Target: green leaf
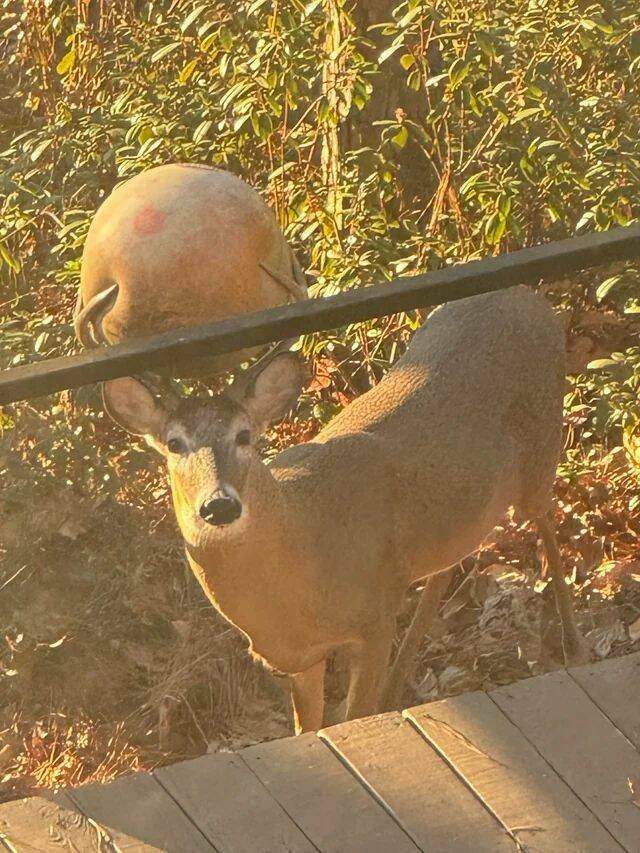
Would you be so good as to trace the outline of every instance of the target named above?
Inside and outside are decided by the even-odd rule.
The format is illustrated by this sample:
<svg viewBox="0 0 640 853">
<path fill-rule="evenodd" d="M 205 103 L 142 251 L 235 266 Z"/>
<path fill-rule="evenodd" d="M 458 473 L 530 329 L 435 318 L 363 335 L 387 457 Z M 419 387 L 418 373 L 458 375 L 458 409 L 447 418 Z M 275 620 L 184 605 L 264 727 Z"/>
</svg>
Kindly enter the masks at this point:
<svg viewBox="0 0 640 853">
<path fill-rule="evenodd" d="M 596 301 L 601 302 L 614 287 L 622 280 L 623 276 L 619 275 L 615 275 L 606 279 L 600 284 L 596 290 Z"/>
<path fill-rule="evenodd" d="M 520 168 L 525 176 L 530 182 L 535 183 L 535 170 L 530 160 L 526 157 L 522 157 L 519 162 Z"/>
<path fill-rule="evenodd" d="M 201 142 L 207 135 L 212 125 L 212 120 L 206 120 L 201 122 L 195 130 L 193 136 L 193 141 L 197 143 Z"/>
<path fill-rule="evenodd" d="M 462 59 L 458 58 L 452 64 L 448 72 L 451 83 L 454 88 L 458 86 L 467 76 L 471 69 L 470 63 L 466 62 Z"/>
<path fill-rule="evenodd" d="M 219 38 L 220 36 L 220 42 L 225 51 L 230 51 L 233 45 L 233 38 L 231 33 L 229 29 L 224 26 L 220 31 Z"/>
<path fill-rule="evenodd" d="M 419 14 L 424 10 L 418 5 L 408 11 L 398 22 L 397 26 L 400 28 L 404 28 Z"/>
<path fill-rule="evenodd" d="M 420 74 L 418 69 L 414 69 L 409 75 L 407 79 L 407 83 L 408 87 L 415 91 L 419 91 L 421 86 L 421 81 Z"/>
<path fill-rule="evenodd" d="M 506 195 L 502 195 L 499 200 L 498 207 L 500 212 L 502 213 L 506 220 L 511 210 L 512 200 L 510 196 Z"/>
<path fill-rule="evenodd" d="M 450 76 L 446 73 L 441 74 L 437 75 L 428 78 L 425 84 L 426 88 L 430 88 L 437 85 L 441 82 Z"/>
<path fill-rule="evenodd" d="M 619 363 L 614 360 L 610 358 L 606 358 L 602 359 L 597 359 L 592 361 L 587 364 L 587 370 L 596 370 L 614 366 L 619 366 Z"/>
<path fill-rule="evenodd" d="M 210 33 L 202 39 L 200 46 L 201 50 L 207 52 L 210 48 L 213 45 L 217 42 L 218 38 L 218 32 Z"/>
<path fill-rule="evenodd" d="M 189 79 L 192 75 L 196 68 L 198 63 L 198 59 L 196 58 L 187 63 L 183 68 L 179 74 L 178 79 L 181 84 L 185 84 Z"/>
<path fill-rule="evenodd" d="M 403 55 L 400 59 L 400 63 L 402 67 L 406 70 L 412 67 L 415 63 L 415 58 L 412 54 L 408 53 Z"/>
<path fill-rule="evenodd" d="M 527 118 L 539 113 L 544 109 L 541 107 L 531 107 L 529 108 L 525 108 L 520 110 L 514 114 L 511 120 L 512 124 L 517 123 Z"/>
<path fill-rule="evenodd" d="M 39 143 L 31 153 L 30 158 L 32 162 L 36 162 L 45 151 L 52 145 L 54 139 L 50 138 Z"/>
<path fill-rule="evenodd" d="M 192 23 L 197 19 L 208 4 L 204 3 L 194 8 L 191 12 L 184 20 L 180 26 L 181 33 L 185 33 Z"/>
<path fill-rule="evenodd" d="M 549 148 L 556 148 L 562 145 L 562 141 L 556 140 L 551 139 L 549 140 L 545 140 L 538 145 L 538 152 Z"/>
<path fill-rule="evenodd" d="M 576 225 L 575 231 L 578 231 L 585 226 L 590 222 L 593 221 L 595 215 L 593 211 L 589 211 L 585 212 Z"/>
<path fill-rule="evenodd" d="M 483 177 L 483 173 L 479 172 L 471 176 L 461 185 L 460 189 L 460 193 L 461 197 L 465 197 L 479 180 Z"/>
<path fill-rule="evenodd" d="M 145 141 L 141 146 L 138 153 L 138 157 L 144 157 L 156 150 L 161 146 L 163 142 L 163 138 L 150 138 Z"/>
<path fill-rule="evenodd" d="M 155 136 L 154 132 L 152 128 L 148 126 L 144 126 L 140 131 L 137 136 L 138 142 L 141 145 L 149 139 Z"/>
<path fill-rule="evenodd" d="M 585 29 L 590 30 L 598 29 L 605 34 L 612 34 L 614 30 L 613 26 L 600 16 L 589 19 L 582 19 L 581 24 Z"/>
<path fill-rule="evenodd" d="M 483 113 L 483 108 L 481 103 L 472 90 L 470 86 L 467 90 L 467 94 L 469 99 L 469 104 L 472 110 L 476 116 L 481 117 Z"/>
<path fill-rule="evenodd" d="M 497 245 L 500 241 L 505 231 L 506 225 L 506 219 L 500 211 L 496 211 L 488 219 L 485 226 L 485 237 L 487 242 L 491 245 Z"/>
<path fill-rule="evenodd" d="M 14 256 L 3 242 L 0 242 L 0 256 L 12 270 L 16 273 L 20 272 L 21 266 L 20 261 L 16 258 Z"/>
<path fill-rule="evenodd" d="M 56 70 L 59 75 L 64 76 L 75 66 L 76 52 L 75 48 L 73 48 L 67 52 L 58 63 L 56 67 Z"/>
<path fill-rule="evenodd" d="M 165 57 L 174 51 L 181 46 L 181 42 L 176 41 L 163 46 L 152 54 L 151 59 L 152 62 L 156 62 Z"/>
<path fill-rule="evenodd" d="M 247 15 L 252 15 L 269 0 L 255 0 L 247 10 Z"/>
<path fill-rule="evenodd" d="M 496 54 L 494 45 L 492 39 L 487 33 L 481 32 L 477 32 L 475 35 L 476 40 L 482 52 L 489 58 L 495 58 Z"/>
<path fill-rule="evenodd" d="M 407 142 L 409 134 L 406 127 L 403 124 L 399 129 L 397 133 L 390 140 L 400 149 L 404 148 Z"/>
<path fill-rule="evenodd" d="M 378 57 L 378 64 L 382 64 L 387 59 L 399 50 L 403 46 L 403 42 L 399 41 L 398 43 L 394 43 L 389 47 L 382 51 Z"/>
</svg>

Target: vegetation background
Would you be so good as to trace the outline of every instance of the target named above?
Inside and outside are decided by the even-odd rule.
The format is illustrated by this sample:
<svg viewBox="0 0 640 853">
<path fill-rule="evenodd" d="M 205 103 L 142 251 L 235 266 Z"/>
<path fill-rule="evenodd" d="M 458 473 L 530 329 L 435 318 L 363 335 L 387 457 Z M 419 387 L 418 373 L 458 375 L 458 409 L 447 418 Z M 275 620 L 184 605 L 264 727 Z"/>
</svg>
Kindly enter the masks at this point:
<svg viewBox="0 0 640 853">
<path fill-rule="evenodd" d="M 268 200 L 309 275 L 312 296 L 321 296 L 418 271 L 630 222 L 640 212 L 640 11 L 637 0 L 432 0 L 205 0 L 0 0 L 0 367 L 5 368 L 74 351 L 71 319 L 84 237 L 97 206 L 119 182 L 147 167 L 173 161 L 207 163 L 231 170 L 259 189 Z M 101 416 L 93 389 L 4 408 L 0 413 L 0 622 L 3 634 L 0 675 L 0 777 L 6 798 L 38 786 L 107 779 L 130 769 L 289 732 L 286 702 L 278 688 L 242 654 L 242 643 L 211 610 L 185 569 L 162 474 L 139 445 L 126 439 Z M 640 351 L 637 340 L 640 284 L 634 265 L 621 265 L 543 287 L 566 321 L 571 373 L 567 393 L 566 455 L 558 476 L 558 522 L 568 571 L 596 657 L 625 651 L 640 639 L 640 495 L 638 491 Z M 508 522 L 491 545 L 460 568 L 432 636 L 426 640 L 413 697 L 425 699 L 506 681 L 560 665 L 557 626 L 531 531 Z M 413 313 L 364 323 L 304 339 L 316 373 L 294 419 L 272 433 L 267 452 L 312 435 L 336 410 L 379 380 L 420 320 Z"/>
</svg>

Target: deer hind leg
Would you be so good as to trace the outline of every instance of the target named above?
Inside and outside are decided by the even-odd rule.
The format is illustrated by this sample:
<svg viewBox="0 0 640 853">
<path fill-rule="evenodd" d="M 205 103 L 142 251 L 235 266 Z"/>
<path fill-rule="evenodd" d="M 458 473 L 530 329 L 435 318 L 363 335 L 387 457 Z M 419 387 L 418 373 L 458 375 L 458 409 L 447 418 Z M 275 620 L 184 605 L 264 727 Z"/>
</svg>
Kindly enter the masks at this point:
<svg viewBox="0 0 640 853">
<path fill-rule="evenodd" d="M 591 656 L 589 647 L 577 626 L 571 592 L 565 581 L 563 566 L 553 522 L 550 513 L 536 518 L 536 524 L 545 548 L 554 591 L 555 601 L 561 624 L 563 653 L 566 665 L 577 665 L 589 662 Z"/>
<path fill-rule="evenodd" d="M 407 682 L 412 676 L 417 662 L 416 657 L 422 641 L 429 629 L 437 613 L 441 601 L 450 583 L 453 570 L 449 569 L 427 579 L 415 612 L 390 671 L 384 688 L 381 709 L 385 711 L 394 710 L 399 706 L 404 688 Z"/>
<path fill-rule="evenodd" d="M 385 674 L 388 666 L 393 637 L 394 624 L 379 626 L 376 634 L 353 645 L 350 649 L 350 678 L 346 703 L 345 721 L 369 716 L 378 712 Z"/>
<path fill-rule="evenodd" d="M 322 727 L 324 710 L 324 679 L 327 660 L 323 659 L 316 664 L 303 672 L 291 676 L 291 694 L 293 707 L 295 735 L 310 731 L 316 731 Z"/>
</svg>

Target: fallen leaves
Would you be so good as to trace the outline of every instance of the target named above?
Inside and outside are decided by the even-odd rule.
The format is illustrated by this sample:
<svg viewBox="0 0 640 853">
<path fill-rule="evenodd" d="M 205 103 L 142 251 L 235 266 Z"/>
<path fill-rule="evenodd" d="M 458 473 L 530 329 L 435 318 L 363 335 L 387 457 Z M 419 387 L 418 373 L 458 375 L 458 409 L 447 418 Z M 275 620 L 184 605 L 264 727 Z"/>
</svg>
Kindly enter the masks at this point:
<svg viewBox="0 0 640 853">
<path fill-rule="evenodd" d="M 629 625 L 628 628 L 629 639 L 634 643 L 640 640 L 640 617 Z"/>
<path fill-rule="evenodd" d="M 624 642 L 627 638 L 627 629 L 621 620 L 617 619 L 611 624 L 597 628 L 587 634 L 586 638 L 597 658 L 603 659 L 609 656 L 615 644 Z"/>
</svg>

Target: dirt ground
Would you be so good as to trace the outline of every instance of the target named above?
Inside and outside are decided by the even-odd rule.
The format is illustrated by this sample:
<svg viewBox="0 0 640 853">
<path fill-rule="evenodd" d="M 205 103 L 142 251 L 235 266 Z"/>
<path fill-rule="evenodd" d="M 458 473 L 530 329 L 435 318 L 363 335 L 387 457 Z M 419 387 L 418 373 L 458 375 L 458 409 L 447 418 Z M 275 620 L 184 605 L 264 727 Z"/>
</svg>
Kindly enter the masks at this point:
<svg viewBox="0 0 640 853">
<path fill-rule="evenodd" d="M 38 788 L 107 780 L 133 770 L 152 767 L 220 749 L 230 749 L 291 733 L 289 702 L 280 685 L 245 653 L 243 640 L 211 608 L 187 568 L 164 484 L 158 481 L 154 506 L 136 506 L 115 498 L 90 499 L 70 484 L 32 490 L 8 483 L 0 496 L 0 622 L 3 627 L 0 724 L 0 799 L 10 799 L 34 792 Z M 491 542 L 455 572 L 439 616 L 421 650 L 416 677 L 404 696 L 405 705 L 506 683 L 562 666 L 559 626 L 535 530 L 506 520 Z M 581 625 L 593 648 L 594 660 L 622 654 L 640 647 L 640 519 L 627 508 L 630 483 L 615 452 L 603 462 L 599 473 L 586 473 L 575 486 L 558 481 L 557 523 L 568 575 L 578 602 Z M 410 590 L 399 622 L 400 632 L 407 623 L 420 590 Z M 329 696 L 337 702 L 343 678 L 336 667 L 329 678 Z"/>
</svg>

